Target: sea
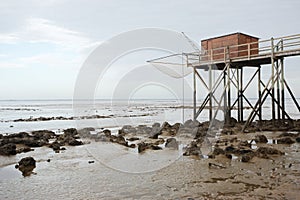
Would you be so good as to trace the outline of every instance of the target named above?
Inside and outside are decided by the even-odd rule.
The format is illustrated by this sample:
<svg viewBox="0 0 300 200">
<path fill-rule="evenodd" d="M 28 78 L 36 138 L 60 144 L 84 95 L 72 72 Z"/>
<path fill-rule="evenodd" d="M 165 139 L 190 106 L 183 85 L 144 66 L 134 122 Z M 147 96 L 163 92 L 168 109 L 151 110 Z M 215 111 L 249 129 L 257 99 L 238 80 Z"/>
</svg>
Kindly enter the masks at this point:
<svg viewBox="0 0 300 200">
<path fill-rule="evenodd" d="M 141 125 L 150 125 L 157 122 L 162 123 L 166 121 L 172 124 L 177 122 L 182 123 L 189 119 L 193 119 L 193 100 L 159 99 L 148 99 L 124 100 L 106 100 L 101 99 L 90 101 L 74 101 L 70 99 L 66 100 L 0 100 L 0 134 L 9 134 L 23 131 L 46 130 L 60 131 L 67 128 L 81 128 L 88 127 L 117 129 L 125 125 L 130 125 L 134 126 Z M 291 118 L 300 118 L 300 114 L 292 99 L 286 99 L 286 110 Z M 263 106 L 263 119 L 271 119 L 271 102 L 267 100 Z M 208 121 L 208 111 L 206 108 L 197 119 L 201 122 Z M 213 112 L 218 112 L 219 119 L 222 120 L 222 107 L 214 106 Z M 247 116 L 251 110 L 249 104 L 245 103 L 244 116 Z M 237 112 L 234 108 L 232 112 L 232 117 L 237 117 Z M 250 99 L 250 103 L 254 106 L 256 99 Z M 197 107 L 201 104 L 197 102 Z"/>
</svg>

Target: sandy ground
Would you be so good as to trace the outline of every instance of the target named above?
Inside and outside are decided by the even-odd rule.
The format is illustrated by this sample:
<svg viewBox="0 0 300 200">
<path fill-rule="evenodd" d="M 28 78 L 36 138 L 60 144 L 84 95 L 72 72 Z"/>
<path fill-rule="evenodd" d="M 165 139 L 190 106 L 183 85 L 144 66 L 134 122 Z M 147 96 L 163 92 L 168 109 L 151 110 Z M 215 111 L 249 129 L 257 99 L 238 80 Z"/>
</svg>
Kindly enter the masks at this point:
<svg viewBox="0 0 300 200">
<path fill-rule="evenodd" d="M 255 157 L 248 163 L 241 162 L 239 157 L 235 157 L 231 160 L 222 155 L 218 156 L 214 159 L 208 159 L 177 156 L 170 150 L 155 151 L 149 150 L 144 154 L 139 155 L 135 152 L 124 147 L 116 146 L 118 144 L 106 144 L 93 142 L 82 146 L 67 147 L 67 150 L 57 154 L 52 149 L 45 147 L 39 148 L 32 152 L 24 153 L 9 157 L 0 157 L 1 164 L 0 173 L 0 199 L 190 199 L 299 199 L 300 192 L 300 165 L 299 142 L 291 145 L 267 144 L 262 145 L 276 148 L 286 153 L 282 156 L 272 156 L 269 160 Z M 14 166 L 20 159 L 27 156 L 33 156 L 37 161 L 37 166 L 34 170 L 35 174 L 24 178 Z M 249 133 L 229 136 L 221 136 L 220 140 L 235 137 L 250 140 L 258 133 Z M 276 138 L 279 133 L 264 132 L 268 139 Z M 119 153 L 109 153 L 109 149 L 113 149 Z M 136 169 L 125 166 L 138 166 Z M 89 165 L 88 161 L 96 161 Z M 48 163 L 46 159 L 52 159 Z M 118 170 L 115 166 L 121 166 Z M 214 163 L 210 167 L 209 163 Z"/>
</svg>

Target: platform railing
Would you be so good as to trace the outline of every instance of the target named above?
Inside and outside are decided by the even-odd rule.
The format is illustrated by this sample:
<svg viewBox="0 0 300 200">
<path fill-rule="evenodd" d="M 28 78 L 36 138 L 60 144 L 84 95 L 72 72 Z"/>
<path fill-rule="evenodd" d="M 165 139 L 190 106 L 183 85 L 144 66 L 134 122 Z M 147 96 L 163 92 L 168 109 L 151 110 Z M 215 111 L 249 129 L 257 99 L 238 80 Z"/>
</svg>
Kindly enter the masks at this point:
<svg viewBox="0 0 300 200">
<path fill-rule="evenodd" d="M 226 62 L 233 60 L 246 59 L 251 59 L 264 56 L 271 56 L 272 52 L 272 39 L 274 44 L 273 49 L 275 57 L 277 52 L 281 52 L 297 50 L 300 50 L 300 34 L 296 35 L 287 36 L 283 37 L 273 38 L 266 40 L 261 40 L 257 42 L 254 42 L 242 44 L 223 47 L 206 50 L 202 50 L 198 55 L 200 64 Z M 195 57 L 191 60 L 197 60 Z M 192 55 L 196 55 L 195 53 Z"/>
</svg>

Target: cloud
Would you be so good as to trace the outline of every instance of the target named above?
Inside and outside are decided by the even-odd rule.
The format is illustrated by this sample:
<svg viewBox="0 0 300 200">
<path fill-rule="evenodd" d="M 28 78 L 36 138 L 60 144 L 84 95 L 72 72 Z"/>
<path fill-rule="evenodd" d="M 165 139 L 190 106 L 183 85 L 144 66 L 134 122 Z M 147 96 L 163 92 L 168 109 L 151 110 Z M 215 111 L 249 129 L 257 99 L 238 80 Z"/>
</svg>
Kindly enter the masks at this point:
<svg viewBox="0 0 300 200">
<path fill-rule="evenodd" d="M 39 66 L 44 66 L 57 67 L 61 68 L 62 67 L 69 67 L 73 68 L 73 67 L 77 68 L 81 63 L 82 62 L 80 57 L 69 56 L 64 54 L 56 53 L 47 53 L 43 54 L 35 55 L 33 56 L 23 57 L 19 59 L 19 62 L 24 64 L 25 66 L 29 66 L 33 64 L 39 64 Z"/>
<path fill-rule="evenodd" d="M 19 39 L 17 35 L 13 33 L 8 33 L 10 34 L 0 34 L 0 45 L 1 43 L 4 44 L 15 44 Z"/>
<path fill-rule="evenodd" d="M 38 18 L 30 18 L 26 20 L 26 23 L 24 33 L 22 33 L 23 40 L 29 41 L 32 42 L 46 42 L 53 43 L 59 45 L 64 48 L 75 49 L 80 49 L 83 47 L 90 45 L 93 42 L 87 37 L 83 36 L 83 34 L 73 30 L 62 27 L 57 25 L 52 21 L 46 19 Z"/>
<path fill-rule="evenodd" d="M 30 17 L 31 18 L 26 19 L 24 24 L 21 29 L 15 32 L 9 33 L 4 33 L 0 34 L 0 44 L 17 44 L 21 42 L 40 43 L 38 42 L 54 44 L 58 46 L 63 49 L 70 50 L 78 52 L 84 52 L 88 51 L 101 43 L 101 42 L 94 41 L 89 38 L 82 33 L 74 30 L 69 29 L 65 27 L 57 25 L 55 22 L 47 19 Z"/>
<path fill-rule="evenodd" d="M 7 68 L 11 69 L 14 68 L 23 68 L 24 66 L 25 65 L 15 62 L 0 62 L 0 69 Z"/>
<path fill-rule="evenodd" d="M 62 67 L 74 67 L 76 68 L 83 63 L 83 59 L 102 42 L 94 41 L 80 32 L 58 25 L 53 21 L 41 18 L 34 18 L 32 17 L 25 20 L 25 23 L 19 31 L 11 32 L 13 33 L 0 34 L 0 43 L 5 44 L 12 45 L 11 48 L 19 49 L 17 48 L 21 45 L 22 46 L 26 43 L 40 43 L 49 44 L 49 49 L 42 48 L 39 54 L 34 53 L 30 54 L 31 49 L 28 49 L 29 54 L 23 55 L 16 57 L 16 55 L 10 55 L 10 57 L 14 57 L 14 60 L 0 60 L 0 68 L 14 68 L 25 67 L 38 64 L 41 66 Z M 55 45 L 57 48 L 50 50 L 50 46 Z M 8 55 L 0 54 L 0 57 L 4 58 Z M 39 48 L 38 44 L 36 48 Z"/>
</svg>

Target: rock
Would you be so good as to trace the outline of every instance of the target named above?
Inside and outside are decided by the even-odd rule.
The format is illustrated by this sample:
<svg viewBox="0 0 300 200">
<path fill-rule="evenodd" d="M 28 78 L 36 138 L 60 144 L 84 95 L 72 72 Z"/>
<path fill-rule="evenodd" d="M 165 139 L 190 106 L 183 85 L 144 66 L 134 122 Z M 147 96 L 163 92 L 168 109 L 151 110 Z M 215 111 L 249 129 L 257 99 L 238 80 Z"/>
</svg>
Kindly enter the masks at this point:
<svg viewBox="0 0 300 200">
<path fill-rule="evenodd" d="M 43 140 L 39 140 L 32 138 L 26 138 L 28 139 L 23 139 L 22 145 L 23 144 L 29 147 L 41 147 L 47 144 L 47 142 Z"/>
<path fill-rule="evenodd" d="M 56 140 L 55 142 L 51 143 L 49 147 L 53 149 L 55 151 L 59 151 L 61 146 Z"/>
<path fill-rule="evenodd" d="M 129 141 L 135 141 L 140 139 L 137 137 L 132 137 L 127 139 Z"/>
<path fill-rule="evenodd" d="M 283 155 L 284 153 L 274 148 L 270 147 L 259 147 L 256 151 L 257 153 L 262 154 L 267 154 L 272 155 L 276 154 L 279 155 Z"/>
<path fill-rule="evenodd" d="M 18 148 L 17 153 L 24 153 L 32 151 L 34 151 L 34 149 L 32 149 L 29 147 L 24 147 L 19 149 Z"/>
<path fill-rule="evenodd" d="M 26 132 L 19 132 L 21 133 L 16 133 L 5 136 L 5 138 L 27 138 L 31 136 Z"/>
<path fill-rule="evenodd" d="M 225 154 L 225 151 L 223 149 L 216 147 L 215 147 L 212 154 L 215 155 Z"/>
<path fill-rule="evenodd" d="M 64 135 L 69 136 L 74 136 L 78 134 L 77 129 L 73 128 L 68 128 L 70 129 L 65 129 L 64 131 Z"/>
<path fill-rule="evenodd" d="M 277 144 L 291 144 L 295 143 L 295 141 L 289 137 L 285 137 L 277 139 Z"/>
<path fill-rule="evenodd" d="M 17 153 L 16 149 L 16 145 L 12 143 L 8 143 L 10 144 L 6 144 L 0 147 L 0 155 L 8 156 L 11 155 L 16 155 Z"/>
<path fill-rule="evenodd" d="M 238 122 L 237 121 L 235 118 L 231 117 L 230 120 L 229 124 L 230 122 L 230 126 L 235 127 Z"/>
<path fill-rule="evenodd" d="M 283 133 L 278 136 L 279 138 L 282 137 L 293 137 L 291 138 L 298 137 L 300 134 L 299 133 L 295 134 L 293 133 L 285 132 Z"/>
<path fill-rule="evenodd" d="M 148 149 L 157 150 L 161 150 L 162 148 L 156 145 L 149 143 L 142 142 L 138 144 L 138 153 L 141 153 Z"/>
<path fill-rule="evenodd" d="M 21 171 L 23 176 L 29 176 L 32 172 L 33 170 L 36 166 L 36 162 L 34 158 L 32 157 L 25 157 L 20 160 L 18 164 L 19 164 L 18 170 L 19 169 Z"/>
<path fill-rule="evenodd" d="M 197 142 L 196 141 L 192 141 L 188 146 L 183 154 L 185 156 L 190 156 L 192 155 L 197 156 L 201 155 L 201 152 L 200 147 L 199 147 Z"/>
<path fill-rule="evenodd" d="M 249 142 L 246 140 L 242 141 L 237 145 L 240 147 L 249 147 L 250 148 L 251 147 L 251 143 L 247 143 Z"/>
<path fill-rule="evenodd" d="M 153 124 L 152 127 L 153 128 L 160 128 L 160 123 L 157 123 L 157 122 Z"/>
<path fill-rule="evenodd" d="M 47 158 L 47 162 L 50 162 L 52 160 L 48 159 Z"/>
<path fill-rule="evenodd" d="M 226 135 L 233 135 L 234 133 L 233 129 L 231 128 L 225 128 L 225 126 L 221 132 L 221 134 Z"/>
<path fill-rule="evenodd" d="M 121 128 L 123 129 L 118 130 L 118 135 L 125 136 L 127 134 L 132 133 L 136 133 L 137 130 L 133 127 L 130 125 L 125 125 Z"/>
<path fill-rule="evenodd" d="M 175 136 L 177 133 L 181 125 L 180 123 L 177 123 L 172 126 L 167 122 L 163 122 L 165 123 L 162 126 L 161 135 L 166 136 Z"/>
<path fill-rule="evenodd" d="M 114 136 L 116 135 L 111 135 L 110 140 L 110 142 L 117 143 L 124 146 L 128 146 L 128 143 L 122 135 Z"/>
<path fill-rule="evenodd" d="M 156 145 L 151 145 L 151 149 L 154 150 L 162 150 L 162 148 Z"/>
<path fill-rule="evenodd" d="M 192 132 L 193 136 L 196 131 L 195 139 L 205 137 L 207 135 L 208 127 L 202 126 L 198 127 L 199 128 L 195 127 Z"/>
<path fill-rule="evenodd" d="M 232 159 L 232 155 L 227 153 L 225 155 L 228 159 Z"/>
<path fill-rule="evenodd" d="M 131 144 L 127 146 L 130 148 L 135 148 L 137 146 L 135 144 Z"/>
<path fill-rule="evenodd" d="M 53 131 L 45 130 L 37 130 L 39 131 L 35 131 L 31 132 L 31 133 L 35 139 L 39 140 L 43 140 L 48 141 L 50 139 L 55 137 L 56 135 Z"/>
<path fill-rule="evenodd" d="M 95 131 L 95 128 L 89 127 L 85 127 L 87 128 L 83 128 L 77 131 L 80 136 L 83 137 L 90 137 L 91 133 L 91 131 Z"/>
<path fill-rule="evenodd" d="M 184 121 L 183 127 L 190 128 L 195 128 L 200 126 L 201 124 L 199 121 L 195 120 L 195 121 L 190 119 L 188 120 L 185 122 Z"/>
<path fill-rule="evenodd" d="M 168 148 L 178 149 L 178 143 L 175 138 L 168 138 L 166 141 L 165 147 Z"/>
<path fill-rule="evenodd" d="M 241 161 L 244 162 L 248 162 L 256 155 L 253 153 L 248 153 L 244 155 L 242 155 Z"/>
<path fill-rule="evenodd" d="M 68 145 L 72 146 L 76 146 L 83 145 L 83 142 L 81 141 L 79 141 L 72 137 L 69 137 L 71 138 L 67 141 Z"/>
<path fill-rule="evenodd" d="M 160 138 L 156 140 L 153 144 L 155 145 L 159 145 L 165 143 L 165 140 L 162 138 Z"/>
<path fill-rule="evenodd" d="M 89 164 L 91 164 L 95 162 L 96 161 L 88 161 Z"/>
<path fill-rule="evenodd" d="M 142 142 L 138 144 L 138 153 L 142 153 L 143 152 L 148 148 L 149 148 L 149 145 L 146 143 Z"/>
<path fill-rule="evenodd" d="M 162 134 L 162 129 L 159 127 L 153 127 L 150 133 L 150 134 L 149 138 L 154 139 L 158 139 L 158 136 Z"/>
<path fill-rule="evenodd" d="M 103 130 L 104 135 L 108 137 L 111 136 L 111 131 L 108 129 L 104 129 L 106 130 Z"/>
<path fill-rule="evenodd" d="M 225 152 L 228 153 L 234 153 L 238 150 L 234 147 L 232 146 L 227 146 L 225 149 Z"/>
<path fill-rule="evenodd" d="M 266 136 L 264 135 L 256 135 L 254 139 L 255 142 L 258 143 L 267 143 L 268 141 Z"/>
<path fill-rule="evenodd" d="M 300 143 L 300 137 L 297 137 L 296 140 L 296 142 Z"/>
</svg>

